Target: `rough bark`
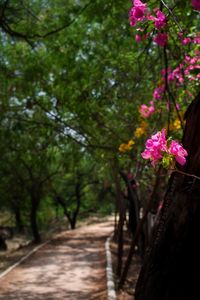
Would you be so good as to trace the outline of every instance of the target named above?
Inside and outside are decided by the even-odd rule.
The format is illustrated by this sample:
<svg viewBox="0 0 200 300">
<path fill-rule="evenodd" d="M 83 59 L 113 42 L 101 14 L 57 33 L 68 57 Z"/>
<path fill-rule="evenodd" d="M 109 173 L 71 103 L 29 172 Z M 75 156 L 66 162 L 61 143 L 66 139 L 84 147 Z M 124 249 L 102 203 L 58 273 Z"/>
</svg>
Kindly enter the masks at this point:
<svg viewBox="0 0 200 300">
<path fill-rule="evenodd" d="M 200 299 L 200 243 L 199 239 L 200 217 L 200 180 L 193 177 L 175 172 L 170 178 L 168 190 L 166 193 L 159 221 L 152 238 L 151 244 L 146 254 L 144 262 L 139 278 L 136 289 L 135 300 L 177 300 Z M 200 93 L 189 107 L 186 113 L 186 126 L 183 139 L 183 145 L 189 153 L 187 163 L 184 167 L 179 168 L 180 171 L 200 176 Z"/>
</svg>

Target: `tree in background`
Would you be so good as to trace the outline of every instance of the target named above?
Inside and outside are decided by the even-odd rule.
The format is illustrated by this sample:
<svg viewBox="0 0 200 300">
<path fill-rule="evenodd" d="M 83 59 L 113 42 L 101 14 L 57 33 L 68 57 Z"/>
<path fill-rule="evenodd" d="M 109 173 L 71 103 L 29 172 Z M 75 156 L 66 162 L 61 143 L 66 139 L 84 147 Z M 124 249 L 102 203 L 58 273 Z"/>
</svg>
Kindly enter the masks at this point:
<svg viewBox="0 0 200 300">
<path fill-rule="evenodd" d="M 132 55 L 129 50 L 129 57 L 124 50 L 124 44 L 130 46 L 132 41 L 121 43 L 121 36 L 129 33 L 128 24 L 125 28 L 122 21 L 118 34 L 117 31 L 118 18 L 125 19 L 123 4 L 127 10 L 128 6 L 121 1 L 115 2 L 100 1 L 96 3 L 88 2 L 74 3 L 37 1 L 26 3 L 20 2 L 3 1 L 1 5 L 1 29 L 1 39 L 3 47 L 1 47 L 2 67 L 1 79 L 2 83 L 2 107 L 1 111 L 2 117 L 17 121 L 24 138 L 33 127 L 46 127 L 45 131 L 40 131 L 41 138 L 45 139 L 48 131 L 52 132 L 51 141 L 49 145 L 50 149 L 55 149 L 55 143 L 64 144 L 71 144 L 75 143 L 90 153 L 97 161 L 101 160 L 107 169 L 111 169 L 109 162 L 119 147 L 119 140 L 125 141 L 134 126 L 125 116 L 131 115 L 131 94 L 132 77 L 136 73 L 129 63 L 129 59 Z M 13 130 L 14 139 L 19 139 L 21 135 Z M 118 126 L 120 119 L 126 122 L 122 128 Z M 21 146 L 21 156 L 26 159 Z M 117 58 L 120 46 L 121 52 L 119 59 Z M 97 9 L 100 13 L 98 15 L 94 14 Z M 16 151 L 9 152 L 14 156 Z M 16 156 L 14 160 L 16 164 L 18 159 Z M 31 142 L 26 148 L 32 147 Z M 109 37 L 115 36 L 114 41 Z M 102 56 L 105 60 L 102 65 Z M 121 107 L 122 100 L 125 104 Z M 34 156 L 30 155 L 31 161 Z M 29 161 L 32 167 L 33 162 Z M 100 47 L 103 43 L 105 47 Z M 128 76 L 129 71 L 132 75 Z"/>
</svg>

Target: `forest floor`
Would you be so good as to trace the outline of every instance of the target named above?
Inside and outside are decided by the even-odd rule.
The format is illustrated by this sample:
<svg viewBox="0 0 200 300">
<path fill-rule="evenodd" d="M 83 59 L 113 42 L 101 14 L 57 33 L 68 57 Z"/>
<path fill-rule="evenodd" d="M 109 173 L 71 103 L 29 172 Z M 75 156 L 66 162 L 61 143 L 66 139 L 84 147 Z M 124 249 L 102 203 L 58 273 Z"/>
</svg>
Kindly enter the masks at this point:
<svg viewBox="0 0 200 300">
<path fill-rule="evenodd" d="M 55 235 L 50 241 L 39 249 L 6 275 L 0 278 L 0 300 L 54 300 L 58 299 L 75 300 L 83 299 L 88 300 L 107 300 L 106 267 L 105 242 L 107 238 L 113 232 L 113 219 L 108 220 L 89 225 L 84 225 L 76 230 L 63 232 Z M 6 268 L 14 263 L 33 249 L 34 245 L 28 245 L 5 255 L 4 260 L 0 260 L 1 272 Z M 131 285 L 126 287 L 125 291 L 119 291 L 117 298 L 119 300 L 125 300 L 134 299 L 132 286 L 136 283 L 138 268 L 138 264 L 136 263 L 133 271 L 137 273 L 129 278 Z M 113 254 L 113 261 L 116 265 L 116 246 L 112 242 L 111 247 Z"/>
</svg>

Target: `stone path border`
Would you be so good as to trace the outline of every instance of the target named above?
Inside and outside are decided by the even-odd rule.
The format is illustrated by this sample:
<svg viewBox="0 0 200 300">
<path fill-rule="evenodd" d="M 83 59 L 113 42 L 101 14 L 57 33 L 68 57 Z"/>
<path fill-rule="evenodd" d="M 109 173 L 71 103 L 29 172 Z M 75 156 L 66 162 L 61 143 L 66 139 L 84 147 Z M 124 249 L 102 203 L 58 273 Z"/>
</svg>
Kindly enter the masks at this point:
<svg viewBox="0 0 200 300">
<path fill-rule="evenodd" d="M 112 260 L 112 257 L 110 249 L 110 240 L 112 239 L 113 235 L 113 233 L 111 236 L 107 238 L 105 245 L 106 253 L 107 267 L 106 265 L 107 282 L 107 288 L 108 300 L 115 300 L 117 299 L 116 295 L 115 286 L 113 278 Z"/>
</svg>

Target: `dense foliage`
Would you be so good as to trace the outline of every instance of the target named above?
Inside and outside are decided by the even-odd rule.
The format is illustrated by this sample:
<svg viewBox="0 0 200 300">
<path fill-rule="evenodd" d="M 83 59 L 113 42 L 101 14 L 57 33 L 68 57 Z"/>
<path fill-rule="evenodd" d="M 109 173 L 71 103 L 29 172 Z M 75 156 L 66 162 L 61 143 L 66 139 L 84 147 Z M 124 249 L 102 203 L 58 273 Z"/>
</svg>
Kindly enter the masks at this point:
<svg viewBox="0 0 200 300">
<path fill-rule="evenodd" d="M 80 208 L 82 212 L 102 210 L 110 213 L 114 208 L 114 173 L 124 169 L 126 173 L 133 173 L 139 183 L 140 194 L 143 204 L 148 200 L 147 196 L 152 187 L 157 171 L 145 162 L 141 156 L 147 137 L 163 128 L 176 140 L 181 138 L 184 125 L 183 115 L 190 102 L 199 90 L 199 23 L 198 1 L 167 1 L 149 1 L 145 3 L 134 1 L 132 10 L 129 2 L 120 0 L 74 1 L 54 0 L 18 1 L 0 0 L 0 75 L 1 159 L 0 174 L 1 209 L 11 210 L 15 215 L 18 228 L 31 223 L 35 240 L 40 240 L 37 223 L 43 224 L 55 216 L 56 207 L 60 203 L 69 220 Z M 172 156 L 165 158 L 165 165 L 169 165 Z M 129 24 L 128 13 L 131 8 L 129 17 L 133 28 Z M 77 187 L 80 194 L 77 199 Z"/>
</svg>

